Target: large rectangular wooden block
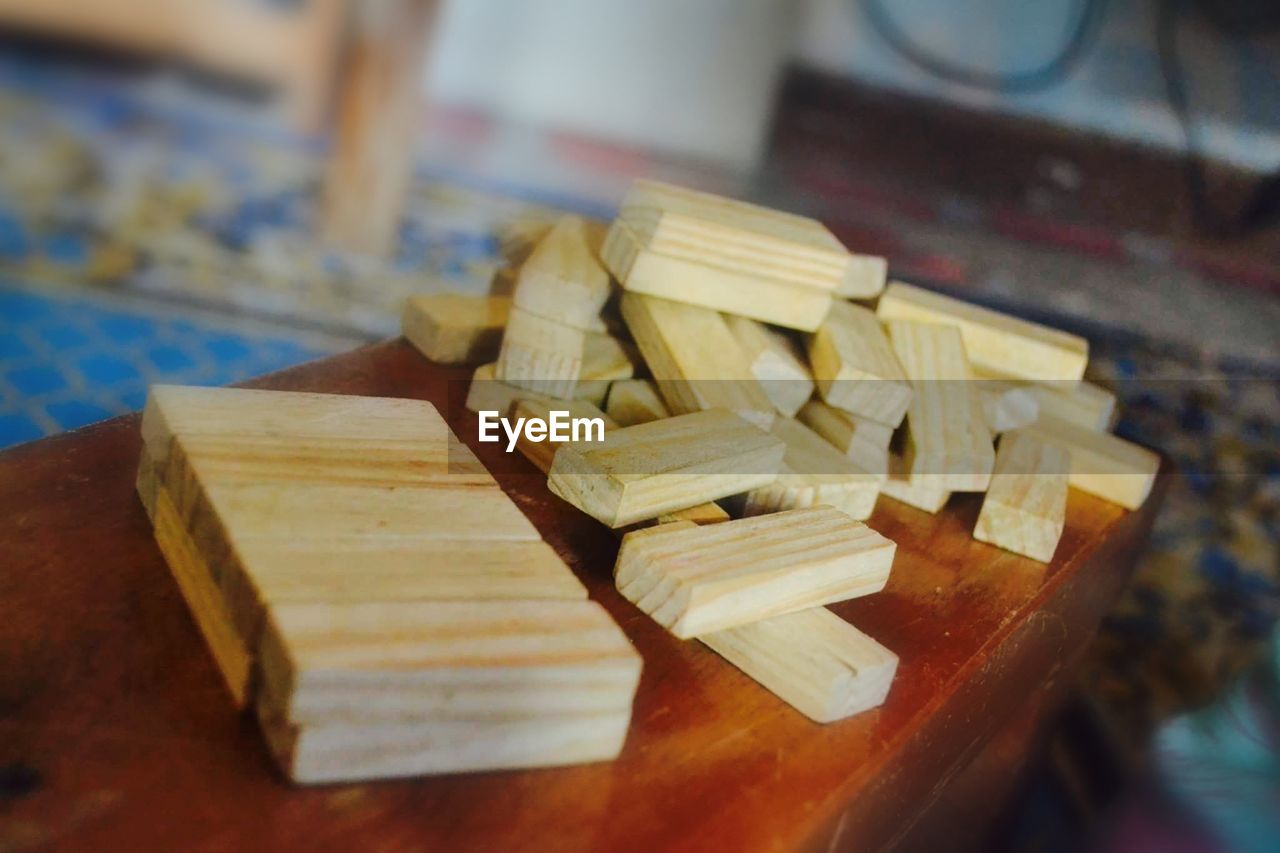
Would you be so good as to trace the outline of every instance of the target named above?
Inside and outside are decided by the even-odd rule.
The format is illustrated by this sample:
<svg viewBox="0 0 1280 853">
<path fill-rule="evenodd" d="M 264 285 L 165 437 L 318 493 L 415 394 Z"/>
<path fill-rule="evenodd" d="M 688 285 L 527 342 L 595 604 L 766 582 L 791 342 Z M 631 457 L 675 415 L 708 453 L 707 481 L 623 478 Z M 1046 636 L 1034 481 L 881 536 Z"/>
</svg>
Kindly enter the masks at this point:
<svg viewBox="0 0 1280 853">
<path fill-rule="evenodd" d="M 572 398 L 581 372 L 585 346 L 585 330 L 548 319 L 513 306 L 510 312 L 495 371 L 495 378 L 503 382 L 550 396 L 565 399 Z"/>
<path fill-rule="evenodd" d="M 912 397 L 912 390 L 897 356 L 874 313 L 868 309 L 837 300 L 827 320 L 810 340 L 809 357 L 818 391 L 826 403 L 854 414 L 894 427 L 901 423 Z"/>
<path fill-rule="evenodd" d="M 750 371 L 747 357 L 720 314 L 709 309 L 636 293 L 626 293 L 621 302 L 622 314 L 649 368 L 668 407 L 673 413 L 682 414 L 717 408 L 733 412 L 765 429 L 774 418 L 774 406 Z"/>
<path fill-rule="evenodd" d="M 585 221 L 578 216 L 564 216 L 538 242 L 519 270 L 513 296 L 514 304 L 517 308 L 562 324 L 586 330 L 597 328 L 600 312 L 610 295 L 609 275 L 597 260 L 591 247 Z"/>
<path fill-rule="evenodd" d="M 864 520 L 872 514 L 879 492 L 881 478 L 863 470 L 820 436 L 796 420 L 779 417 L 769 432 L 783 441 L 786 446 L 781 472 L 773 483 L 752 490 L 745 495 L 743 514 L 749 516 L 819 505 L 827 505 L 840 510 L 856 520 Z"/>
<path fill-rule="evenodd" d="M 831 507 L 814 507 L 702 526 L 680 522 L 634 532 L 625 536 L 615 569 L 615 583 L 622 594 L 679 638 L 694 637 L 821 605 L 880 591 L 887 580 L 896 548 L 893 542 Z"/>
<path fill-rule="evenodd" d="M 427 359 L 443 364 L 472 363 L 494 360 L 498 352 L 511 305 L 510 297 L 503 296 L 468 295 L 455 292 L 408 297 L 405 303 L 401 320 L 401 332 Z"/>
<path fill-rule="evenodd" d="M 1094 431 L 1047 417 L 1041 417 L 1036 423 L 1023 429 L 1028 433 L 1047 443 L 1063 448 L 1071 455 L 1068 485 L 1129 509 L 1136 509 L 1144 503 L 1151 490 L 1160 466 L 1160 457 L 1152 451 L 1108 433 Z"/>
<path fill-rule="evenodd" d="M 764 393 L 773 403 L 778 412 L 787 417 L 794 417 L 799 408 L 813 395 L 814 383 L 808 366 L 791 340 L 781 333 L 749 318 L 725 314 L 725 320 L 746 356 L 749 370 L 759 382 Z"/>
<path fill-rule="evenodd" d="M 877 313 L 882 321 L 900 320 L 953 325 L 960 331 L 968 357 L 974 367 L 989 375 L 1037 381 L 1054 380 L 1076 382 L 1083 377 L 1088 358 L 1088 343 L 1084 338 L 900 282 L 891 282 L 878 301 Z"/>
<path fill-rule="evenodd" d="M 785 450 L 784 443 L 728 411 L 712 410 L 608 431 L 603 443 L 571 442 L 558 448 L 548 477 L 551 491 L 611 527 L 619 527 L 763 486 L 777 477 Z"/>
<path fill-rule="evenodd" d="M 1066 450 L 1024 432 L 1014 432 L 1002 437 L 991 482 L 973 532 L 974 538 L 1047 563 L 1056 549 L 1064 527 L 1068 484 L 1069 456 Z"/>
<path fill-rule="evenodd" d="M 898 657 L 825 607 L 817 607 L 699 636 L 699 640 L 816 723 L 831 723 L 879 706 L 885 700 L 897 668 Z"/>
</svg>

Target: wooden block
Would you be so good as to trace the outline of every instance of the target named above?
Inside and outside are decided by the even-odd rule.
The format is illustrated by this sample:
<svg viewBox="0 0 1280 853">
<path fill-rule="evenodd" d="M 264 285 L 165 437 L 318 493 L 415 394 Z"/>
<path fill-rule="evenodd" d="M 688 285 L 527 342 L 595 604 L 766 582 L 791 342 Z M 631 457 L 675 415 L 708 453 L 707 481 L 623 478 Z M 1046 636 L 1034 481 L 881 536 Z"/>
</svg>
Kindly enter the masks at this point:
<svg viewBox="0 0 1280 853">
<path fill-rule="evenodd" d="M 827 723 L 846 718 L 883 704 L 899 663 L 897 656 L 823 606 L 775 617 L 700 636 L 700 640 L 756 681 L 815 722 Z"/>
<path fill-rule="evenodd" d="M 1112 429 L 1116 420 L 1116 395 L 1110 391 L 1089 381 L 1081 381 L 1072 388 L 1064 383 L 1039 384 L 1024 386 L 1036 395 L 1040 414 L 1086 429 L 1098 432 L 1107 432 Z"/>
<path fill-rule="evenodd" d="M 717 503 L 713 502 L 707 503 L 657 516 L 656 523 L 661 524 L 687 521 L 696 525 L 715 524 L 731 520 L 729 513 Z"/>
<path fill-rule="evenodd" d="M 583 330 L 544 318 L 512 306 L 495 369 L 495 378 L 506 383 L 557 398 L 568 399 L 573 397 L 582 367 L 586 334 Z"/>
<path fill-rule="evenodd" d="M 538 243 L 519 270 L 514 293 L 514 305 L 520 309 L 558 323 L 586 330 L 598 326 L 600 312 L 610 295 L 609 276 L 590 247 L 586 224 L 580 216 L 563 216 Z"/>
<path fill-rule="evenodd" d="M 894 428 L 831 406 L 819 400 L 811 400 L 797 413 L 797 419 L 841 452 L 863 471 L 873 474 L 883 481 L 888 471 L 889 448 L 894 432 Z"/>
<path fill-rule="evenodd" d="M 876 311 L 882 321 L 901 320 L 954 325 L 959 329 L 970 361 L 976 368 L 989 375 L 1037 381 L 1057 380 L 1075 382 L 1082 378 L 1088 358 L 1088 342 L 1083 338 L 900 282 L 891 282 L 879 300 Z"/>
<path fill-rule="evenodd" d="M 618 527 L 755 488 L 772 481 L 779 472 L 785 445 L 729 411 L 712 410 L 609 431 L 601 443 L 569 443 L 559 447 L 549 474 L 550 490 L 610 527 Z"/>
<path fill-rule="evenodd" d="M 619 426 L 630 426 L 670 417 L 671 414 L 662 400 L 654 383 L 648 380 L 631 379 L 613 382 L 608 395 L 606 411 Z"/>
<path fill-rule="evenodd" d="M 527 398 L 515 401 L 511 409 L 511 418 L 538 418 L 550 425 L 553 411 L 567 412 L 568 419 L 599 419 L 602 425 L 601 436 L 604 429 L 615 429 L 618 425 L 607 414 L 586 401 L 553 401 Z M 522 430 L 516 444 L 517 449 L 545 474 L 549 471 L 557 449 L 566 439 L 554 442 L 549 434 L 543 441 L 534 442 Z"/>
<path fill-rule="evenodd" d="M 823 506 L 795 510 L 701 526 L 680 522 L 633 532 L 624 537 L 615 569 L 615 583 L 621 594 L 679 638 L 690 638 L 829 603 L 878 592 L 886 583 L 896 548 L 894 543 L 838 510 Z"/>
<path fill-rule="evenodd" d="M 603 406 L 612 385 L 615 381 L 633 378 L 640 357 L 633 347 L 608 334 L 589 332 L 585 336 L 583 361 L 574 398 L 588 401 L 597 407 Z"/>
<path fill-rule="evenodd" d="M 709 309 L 635 293 L 626 293 L 621 304 L 623 316 L 648 366 L 669 409 L 676 414 L 686 414 L 708 409 L 724 409 L 737 414 L 765 429 L 772 423 L 775 408 L 749 369 L 747 357 L 720 314 Z"/>
<path fill-rule="evenodd" d="M 838 300 L 833 305 L 829 318 L 809 341 L 809 358 L 818 390 L 825 402 L 860 416 L 894 427 L 901 423 L 912 397 L 912 390 L 895 353 L 874 314 L 868 309 Z"/>
<path fill-rule="evenodd" d="M 1058 446 L 1044 442 L 1032 435 L 1019 430 L 1002 437 L 991 482 L 973 532 L 974 538 L 1043 562 L 1050 562 L 1064 528 L 1070 462 L 1068 452 Z"/>
<path fill-rule="evenodd" d="M 1014 383 L 980 380 L 975 380 L 975 388 L 981 404 L 985 422 L 991 433 L 998 434 L 1017 429 L 1035 422 L 1039 415 L 1040 408 L 1037 394 L 1028 387 Z"/>
<path fill-rule="evenodd" d="M 887 260 L 881 257 L 866 255 L 853 254 L 845 277 L 835 291 L 836 296 L 848 299 L 871 299 L 877 297 L 885 288 L 887 277 Z"/>
<path fill-rule="evenodd" d="M 935 474 L 926 474 L 912 475 L 900 454 L 890 453 L 888 478 L 881 484 L 881 494 L 934 515 L 941 510 L 952 494 L 945 486 L 943 478 Z"/>
<path fill-rule="evenodd" d="M 724 319 L 746 356 L 750 373 L 759 381 L 763 391 L 780 413 L 787 417 L 794 417 L 799 408 L 813 395 L 814 384 L 810 370 L 791 340 L 781 333 L 751 319 L 733 315 L 725 315 Z"/>
<path fill-rule="evenodd" d="M 477 296 L 451 293 L 409 297 L 405 302 L 401 324 L 402 335 L 430 360 L 446 364 L 469 363 L 493 360 L 498 353 L 511 304 L 510 298 L 502 296 Z"/>
<path fill-rule="evenodd" d="M 556 217 L 541 215 L 520 216 L 503 224 L 497 230 L 500 255 L 507 265 L 517 268 L 525 262 L 538 244 L 549 234 L 558 221 Z M 584 221 L 586 237 L 591 256 L 598 257 L 607 229 L 606 224 L 594 219 Z"/>
<path fill-rule="evenodd" d="M 781 473 L 773 483 L 746 493 L 743 514 L 749 516 L 820 505 L 827 505 L 842 511 L 855 520 L 863 520 L 870 517 L 878 496 L 881 478 L 863 470 L 820 436 L 798 421 L 788 418 L 777 418 L 770 432 L 784 442 L 786 447 Z"/>
<path fill-rule="evenodd" d="M 894 320 L 887 324 L 892 345 L 912 386 L 913 394 L 907 414 L 907 432 L 903 458 L 913 477 L 935 475 L 939 487 L 951 491 L 982 491 L 986 489 L 994 463 L 994 449 L 978 397 L 969 374 L 961 335 L 955 326 Z"/>
<path fill-rule="evenodd" d="M 1094 431 L 1043 416 L 1037 422 L 1023 430 L 1045 442 L 1065 449 L 1070 456 L 1069 486 L 1130 509 L 1136 509 L 1142 505 L 1150 492 L 1160 465 L 1160 457 L 1151 451 L 1113 435 Z"/>
<path fill-rule="evenodd" d="M 496 364 L 479 365 L 473 373 L 464 407 L 473 412 L 490 411 L 501 413 L 508 412 L 516 401 L 524 399 L 537 399 L 545 401 L 566 402 L 560 399 L 506 383 L 495 378 Z M 598 407 L 611 382 L 599 387 L 595 381 L 584 383 L 580 381 L 575 389 L 573 399 L 587 402 Z"/>
<path fill-rule="evenodd" d="M 641 658 L 600 604 L 584 601 L 374 602 L 351 604 L 284 604 L 273 607 L 260 649 L 263 688 L 276 715 L 294 724 L 346 722 L 468 720 L 479 726 L 512 718 L 573 717 L 629 712 L 641 669 Z"/>
</svg>

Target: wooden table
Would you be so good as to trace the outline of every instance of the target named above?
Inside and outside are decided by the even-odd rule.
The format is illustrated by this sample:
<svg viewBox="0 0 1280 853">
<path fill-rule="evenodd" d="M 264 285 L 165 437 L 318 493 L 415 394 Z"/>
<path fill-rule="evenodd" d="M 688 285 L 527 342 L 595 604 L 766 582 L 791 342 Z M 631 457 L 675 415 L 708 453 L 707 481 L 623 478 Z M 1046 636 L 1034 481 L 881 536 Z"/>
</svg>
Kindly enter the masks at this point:
<svg viewBox="0 0 1280 853">
<path fill-rule="evenodd" d="M 627 747 L 613 764 L 305 789 L 293 788 L 274 770 L 252 718 L 235 713 L 157 548 L 132 485 L 140 448 L 138 417 L 129 416 L 0 453 L 0 849 L 55 842 L 82 849 L 258 849 L 271 845 L 317 849 L 529 850 L 881 848 L 976 844 L 1112 599 L 1126 579 L 1168 479 L 1167 465 L 1147 506 L 1133 514 L 1072 490 L 1066 532 L 1049 567 L 971 540 L 978 497 L 959 498 L 937 517 L 882 499 L 870 525 L 899 543 L 897 562 L 884 593 L 836 606 L 836 611 L 901 655 L 901 667 L 884 707 L 827 727 L 812 724 L 700 644 L 675 640 L 615 593 L 609 581 L 617 545 L 611 533 L 550 494 L 532 467 L 491 444 L 475 445 L 476 422 L 460 405 L 468 371 L 434 366 L 397 340 L 263 378 L 262 387 L 421 398 L 434 401 L 620 624 L 645 658 Z"/>
</svg>

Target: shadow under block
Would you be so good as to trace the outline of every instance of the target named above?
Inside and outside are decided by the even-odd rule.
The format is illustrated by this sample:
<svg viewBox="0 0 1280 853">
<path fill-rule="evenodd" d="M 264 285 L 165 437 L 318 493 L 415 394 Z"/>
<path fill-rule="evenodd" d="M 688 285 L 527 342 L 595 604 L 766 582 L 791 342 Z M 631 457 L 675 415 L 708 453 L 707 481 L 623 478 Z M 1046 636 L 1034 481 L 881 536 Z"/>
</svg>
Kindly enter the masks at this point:
<svg viewBox="0 0 1280 853">
<path fill-rule="evenodd" d="M 749 516 L 820 505 L 827 505 L 839 510 L 856 520 L 865 520 L 872 514 L 879 492 L 881 478 L 863 470 L 819 435 L 798 421 L 781 417 L 776 419 L 770 433 L 783 441 L 786 446 L 781 472 L 773 483 L 754 489 L 745 495 L 743 514 Z"/>
<path fill-rule="evenodd" d="M 993 443 L 973 381 L 969 376 L 964 346 L 959 332 L 954 326 L 895 320 L 887 324 L 890 339 L 905 373 L 910 380 L 913 393 L 907 413 L 907 431 L 903 459 L 912 476 L 936 476 L 938 485 L 949 491 L 982 491 L 987 488 L 994 463 Z"/>
<path fill-rule="evenodd" d="M 726 314 L 723 318 L 746 356 L 749 371 L 759 382 L 764 393 L 773 403 L 778 412 L 787 417 L 794 417 L 799 408 L 813 395 L 814 384 L 810 370 L 793 343 L 783 334 L 749 318 Z"/>
<path fill-rule="evenodd" d="M 772 482 L 778 475 L 785 450 L 783 442 L 728 411 L 710 410 L 605 432 L 604 442 L 569 442 L 558 448 L 547 480 L 551 491 L 609 527 L 620 527 L 742 492 Z"/>
<path fill-rule="evenodd" d="M 819 723 L 834 722 L 881 705 L 886 698 L 899 662 L 897 656 L 825 607 L 815 607 L 700 636 L 702 642 L 807 717 Z"/>
<path fill-rule="evenodd" d="M 607 400 L 606 410 L 610 417 L 621 426 L 630 426 L 670 417 L 670 412 L 661 398 L 656 387 L 651 381 L 642 379 L 629 379 L 615 382 L 611 385 Z"/>
<path fill-rule="evenodd" d="M 674 414 L 686 414 L 708 409 L 723 409 L 733 412 L 766 429 L 774 417 L 774 406 L 750 371 L 747 357 L 730 331 L 723 317 L 714 310 L 636 293 L 625 293 L 621 302 L 622 315 L 669 408 Z"/>
<path fill-rule="evenodd" d="M 797 413 L 797 419 L 842 453 L 863 471 L 876 475 L 882 480 L 886 477 L 889 469 L 889 448 L 894 432 L 894 428 L 831 406 L 819 400 L 811 400 Z"/>
<path fill-rule="evenodd" d="M 1074 383 L 1083 377 L 1088 357 L 1088 344 L 1084 338 L 900 282 L 891 282 L 877 304 L 877 314 L 882 321 L 899 320 L 954 325 L 960 331 L 968 357 L 974 368 L 984 374 L 1035 381 L 1062 381 Z"/>
<path fill-rule="evenodd" d="M 591 249 L 586 224 L 582 218 L 570 215 L 560 218 L 547 234 L 541 238 L 518 271 L 513 297 L 515 307 L 561 324 L 586 330 L 595 328 L 599 322 L 599 315 L 611 292 L 609 277 Z"/>
<path fill-rule="evenodd" d="M 1043 562 L 1050 562 L 1064 528 L 1068 483 L 1069 457 L 1064 449 L 1023 432 L 1013 432 L 1001 439 L 992 478 L 973 532 L 974 538 Z"/>
<path fill-rule="evenodd" d="M 406 299 L 401 320 L 402 335 L 429 359 L 442 364 L 456 364 L 492 361 L 498 354 L 511 304 L 510 297 L 443 293 L 421 296 L 412 296 Z"/>
<path fill-rule="evenodd" d="M 832 295 L 850 273 L 852 257 L 833 235 L 817 221 L 725 198 L 648 181 L 637 181 L 624 199 L 619 216 L 610 227 L 602 252 L 604 262 L 627 290 L 673 299 L 790 328 L 813 331 L 825 318 Z"/>
<path fill-rule="evenodd" d="M 880 591 L 888 579 L 896 544 L 836 509 L 824 506 L 800 509 L 702 526 L 682 522 L 631 532 L 624 538 L 615 569 L 615 584 L 622 595 L 678 637 L 685 639 Z"/>
<path fill-rule="evenodd" d="M 809 341 L 809 358 L 817 388 L 824 401 L 830 405 L 892 427 L 898 426 L 904 417 L 913 392 L 897 356 L 874 313 L 868 309 L 838 300 L 833 305 L 828 319 Z"/>
<path fill-rule="evenodd" d="M 583 364 L 586 331 L 512 307 L 495 369 L 495 378 L 503 382 L 553 397 L 568 399 L 573 397 Z"/>
<path fill-rule="evenodd" d="M 1034 424 L 1023 429 L 1029 434 L 1065 450 L 1070 456 L 1070 472 L 1068 480 L 1070 486 L 1131 510 L 1140 507 L 1149 495 L 1160 465 L 1160 457 L 1152 451 L 1108 433 L 1098 432 L 1043 416 Z"/>
</svg>

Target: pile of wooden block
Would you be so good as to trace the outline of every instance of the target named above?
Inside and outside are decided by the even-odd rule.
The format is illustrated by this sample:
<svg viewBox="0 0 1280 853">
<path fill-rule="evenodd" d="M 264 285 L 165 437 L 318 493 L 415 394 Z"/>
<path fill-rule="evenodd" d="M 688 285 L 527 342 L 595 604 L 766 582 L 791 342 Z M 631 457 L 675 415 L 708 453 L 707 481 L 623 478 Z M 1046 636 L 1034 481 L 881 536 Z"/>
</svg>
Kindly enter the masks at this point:
<svg viewBox="0 0 1280 853">
<path fill-rule="evenodd" d="M 254 707 L 272 752 L 291 779 L 308 782 L 565 764 L 612 759 L 624 744 L 642 661 L 602 607 L 587 600 L 585 588 L 429 404 L 421 401 L 246 390 L 155 386 L 143 416 L 144 450 L 136 483 L 163 553 L 237 705 Z"/>
<path fill-rule="evenodd" d="M 895 546 L 865 525 L 881 495 L 936 514 L 954 492 L 985 492 L 974 537 L 1033 559 L 1050 561 L 1063 529 L 1069 486 L 1134 509 L 1146 498 L 1160 464 L 1157 455 L 1109 434 L 1116 399 L 1083 378 L 1089 348 L 1085 339 L 901 283 L 887 283 L 885 259 L 850 254 L 824 226 L 811 219 L 643 180 L 632 188 L 606 232 L 571 216 L 554 224 L 514 229 L 505 243 L 512 264 L 499 278 L 514 283 L 512 295 L 477 298 L 461 309 L 441 297 L 420 297 L 405 307 L 404 332 L 428 357 L 458 363 L 485 349 L 498 359 L 475 370 L 467 408 L 528 416 L 559 409 L 606 419 L 605 441 L 519 445 L 547 473 L 550 490 L 625 536 L 614 575 L 620 592 L 680 638 L 698 638 L 814 720 L 835 720 L 882 702 L 897 659 L 822 605 L 883 588 Z"/>
</svg>

